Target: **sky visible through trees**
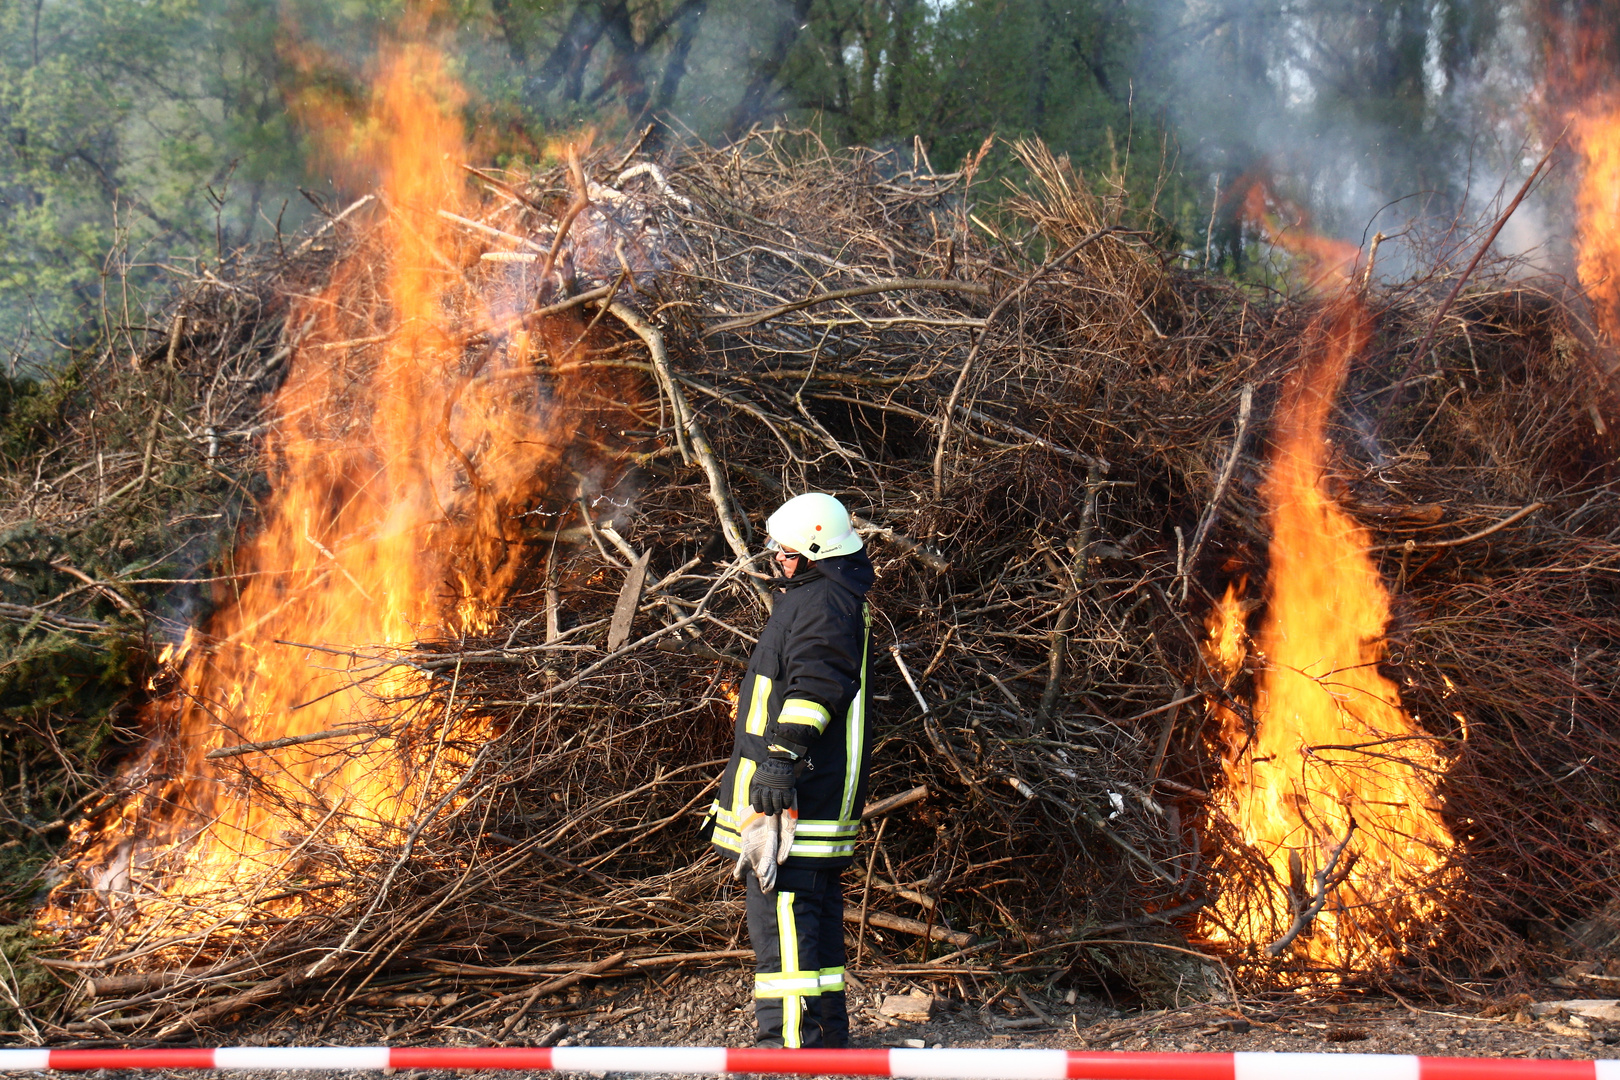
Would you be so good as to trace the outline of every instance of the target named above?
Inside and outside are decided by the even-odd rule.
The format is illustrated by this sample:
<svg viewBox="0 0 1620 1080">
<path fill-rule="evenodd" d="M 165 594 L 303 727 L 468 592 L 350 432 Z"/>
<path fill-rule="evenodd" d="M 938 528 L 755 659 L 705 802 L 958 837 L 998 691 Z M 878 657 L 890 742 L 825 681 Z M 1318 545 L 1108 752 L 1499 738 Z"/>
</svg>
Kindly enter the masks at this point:
<svg viewBox="0 0 1620 1080">
<path fill-rule="evenodd" d="M 1248 276 L 1259 272 L 1255 230 L 1243 222 L 1243 195 L 1258 179 L 1309 213 L 1314 227 L 1359 242 L 1372 233 L 1443 236 L 1452 221 L 1473 222 L 1544 153 L 1560 122 L 1539 91 L 1555 27 L 1580 19 L 1615 25 L 1610 0 L 1034 0 L 464 0 L 439 4 L 434 24 L 471 96 L 467 117 L 485 154 L 496 163 L 542 159 L 560 139 L 592 126 L 607 138 L 656 124 L 651 144 L 669 149 L 693 137 L 720 143 L 776 121 L 814 125 L 829 143 L 911 147 L 919 139 L 937 170 L 952 170 L 988 136 L 1039 136 L 1095 180 L 1118 176 L 1188 262 Z M 90 318 L 121 323 L 165 284 L 165 261 L 213 261 L 242 244 L 266 241 L 351 194 L 333 183 L 296 121 L 300 103 L 359 95 L 374 42 L 400 25 L 406 5 L 390 0 L 11 0 L 0 5 L 0 339 L 13 374 L 59 359 Z M 1521 213 L 1503 243 L 1558 265 L 1560 225 L 1549 199 Z M 1412 241 L 1389 265 L 1416 262 L 1420 245 Z"/>
</svg>

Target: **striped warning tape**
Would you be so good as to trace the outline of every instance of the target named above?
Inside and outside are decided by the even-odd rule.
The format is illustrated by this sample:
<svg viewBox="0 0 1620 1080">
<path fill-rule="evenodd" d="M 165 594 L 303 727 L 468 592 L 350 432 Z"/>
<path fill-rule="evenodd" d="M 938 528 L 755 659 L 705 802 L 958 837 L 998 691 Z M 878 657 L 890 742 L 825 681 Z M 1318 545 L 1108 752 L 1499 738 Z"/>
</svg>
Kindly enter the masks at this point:
<svg viewBox="0 0 1620 1080">
<path fill-rule="evenodd" d="M 973 1080 L 1620 1080 L 1620 1061 L 1423 1057 L 1406 1055 L 1279 1053 L 1146 1053 L 1016 1049 L 738 1049 L 689 1047 L 434 1048 L 428 1047 L 238 1047 L 211 1049 L 0 1049 L 0 1072 L 34 1070 L 147 1069 L 370 1070 L 418 1068 L 523 1069 L 580 1072 L 707 1074 L 734 1073 L 870 1076 Z"/>
</svg>

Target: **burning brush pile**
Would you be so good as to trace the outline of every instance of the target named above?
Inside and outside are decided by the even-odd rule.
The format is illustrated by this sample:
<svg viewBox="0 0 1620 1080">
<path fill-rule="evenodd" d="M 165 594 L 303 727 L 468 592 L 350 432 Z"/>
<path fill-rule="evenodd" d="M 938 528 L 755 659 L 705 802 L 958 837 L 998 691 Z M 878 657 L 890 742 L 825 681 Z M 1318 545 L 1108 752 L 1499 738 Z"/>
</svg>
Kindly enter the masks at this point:
<svg viewBox="0 0 1620 1080">
<path fill-rule="evenodd" d="M 878 568 L 874 801 L 850 885 L 854 972 L 937 980 L 972 999 L 1007 974 L 1064 985 L 1102 978 L 1147 993 L 1369 979 L 1468 1000 L 1490 980 L 1620 935 L 1620 638 L 1616 399 L 1581 320 L 1545 292 L 1484 273 L 1445 311 L 1448 277 L 1369 291 L 1354 251 L 1300 254 L 1321 285 L 1294 301 L 1175 271 L 1115 193 L 1099 196 L 1037 144 L 1014 146 L 1031 180 L 1008 198 L 913 153 L 829 152 L 806 135 L 777 132 L 659 162 L 584 146 L 535 175 L 468 170 L 445 102 L 418 96 L 430 55 L 400 49 L 374 103 L 377 130 L 418 125 L 373 149 L 377 191 L 297 242 L 199 274 L 148 343 L 94 365 L 62 408 L 53 451 L 12 470 L 8 541 L 156 514 L 195 536 L 242 518 L 209 563 L 186 573 L 117 569 L 119 544 L 66 595 L 25 597 L 14 574 L 4 610 L 25 636 L 83 637 L 188 596 L 209 601 L 155 663 L 135 749 L 101 788 L 84 780 L 37 928 L 55 945 L 36 950 L 63 990 L 17 1020 L 40 1039 L 172 1039 L 258 1009 L 410 1005 L 396 1040 L 475 1023 L 503 1035 L 579 979 L 743 961 L 737 889 L 694 836 L 728 749 L 736 682 L 768 603 L 760 523 L 787 494 L 828 490 L 854 507 Z M 190 476 L 218 483 L 219 506 L 201 506 Z"/>
</svg>

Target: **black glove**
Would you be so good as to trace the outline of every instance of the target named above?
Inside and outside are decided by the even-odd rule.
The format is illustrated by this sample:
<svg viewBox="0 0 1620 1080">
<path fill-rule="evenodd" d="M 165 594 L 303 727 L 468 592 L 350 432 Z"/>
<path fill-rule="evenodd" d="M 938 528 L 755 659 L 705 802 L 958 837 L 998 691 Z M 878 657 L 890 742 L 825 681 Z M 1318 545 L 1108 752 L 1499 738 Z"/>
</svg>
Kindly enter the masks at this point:
<svg viewBox="0 0 1620 1080">
<path fill-rule="evenodd" d="M 749 799 L 755 811 L 770 816 L 780 814 L 792 806 L 795 775 L 793 763 L 785 759 L 769 758 L 758 764 L 750 784 Z"/>
</svg>

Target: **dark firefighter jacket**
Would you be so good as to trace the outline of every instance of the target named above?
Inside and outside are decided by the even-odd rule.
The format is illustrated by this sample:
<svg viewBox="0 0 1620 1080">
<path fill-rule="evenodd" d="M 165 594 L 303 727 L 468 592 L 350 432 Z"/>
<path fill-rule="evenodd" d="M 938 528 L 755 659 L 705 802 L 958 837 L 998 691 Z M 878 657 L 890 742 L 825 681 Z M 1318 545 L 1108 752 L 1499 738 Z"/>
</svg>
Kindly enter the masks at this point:
<svg viewBox="0 0 1620 1080">
<path fill-rule="evenodd" d="M 750 812 L 748 793 L 755 767 L 775 748 L 790 750 L 803 760 L 796 784 L 800 815 L 787 866 L 839 869 L 851 862 L 866 794 L 868 761 L 867 680 L 870 645 L 870 614 L 864 598 L 876 575 L 867 554 L 863 551 L 802 564 L 793 577 L 777 584 L 781 588 L 739 688 L 734 749 L 711 812 L 713 845 L 734 857 L 740 850 L 739 830 Z"/>
</svg>

